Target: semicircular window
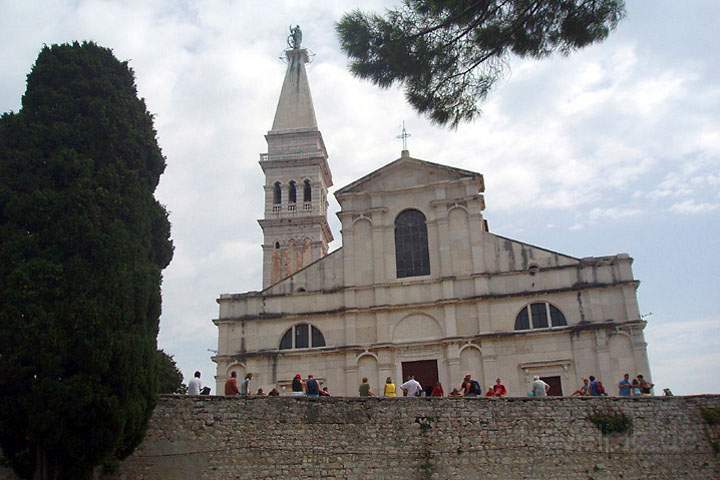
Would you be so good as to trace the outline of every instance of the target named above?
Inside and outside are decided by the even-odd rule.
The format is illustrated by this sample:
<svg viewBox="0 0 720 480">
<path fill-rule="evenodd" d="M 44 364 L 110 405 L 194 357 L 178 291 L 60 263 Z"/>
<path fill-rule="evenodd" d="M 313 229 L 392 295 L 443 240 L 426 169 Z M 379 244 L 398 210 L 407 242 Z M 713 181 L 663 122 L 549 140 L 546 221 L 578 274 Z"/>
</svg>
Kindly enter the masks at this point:
<svg viewBox="0 0 720 480">
<path fill-rule="evenodd" d="M 304 323 L 302 324 L 298 324 L 293 326 L 285 332 L 281 339 L 279 349 L 317 348 L 326 346 L 325 340 L 321 331 L 317 327 Z"/>
<path fill-rule="evenodd" d="M 556 307 L 546 302 L 540 303 L 533 303 L 525 306 L 518 314 L 515 321 L 515 330 L 524 330 L 550 328 L 566 326 L 567 322 L 563 313 Z"/>
<path fill-rule="evenodd" d="M 427 227 L 425 215 L 420 211 L 413 209 L 402 211 L 395 219 L 395 249 L 397 278 L 417 276 L 430 274 Z"/>
</svg>

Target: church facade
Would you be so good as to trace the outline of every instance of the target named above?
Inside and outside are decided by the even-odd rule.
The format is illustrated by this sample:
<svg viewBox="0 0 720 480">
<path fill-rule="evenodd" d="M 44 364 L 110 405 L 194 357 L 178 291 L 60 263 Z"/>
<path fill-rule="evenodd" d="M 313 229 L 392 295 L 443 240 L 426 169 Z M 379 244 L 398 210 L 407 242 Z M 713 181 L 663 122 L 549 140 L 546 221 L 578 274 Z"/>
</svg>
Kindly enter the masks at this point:
<svg viewBox="0 0 720 480">
<path fill-rule="evenodd" d="M 327 253 L 332 236 L 327 220 L 327 191 L 333 184 L 322 136 L 318 129 L 305 67 L 307 52 L 298 46 L 287 51 L 288 66 L 272 129 L 267 133 L 268 152 L 261 155 L 260 165 L 266 175 L 264 219 L 258 220 L 263 231 L 263 290 L 219 295 L 218 344 L 216 381 L 218 393 L 233 370 L 241 377 L 252 372 L 254 388 L 288 390 L 294 374 L 313 375 L 335 395 L 356 395 L 361 378 L 368 377 L 373 392 L 380 392 L 387 376 L 399 384 L 412 374 L 427 386 L 439 381 L 448 392 L 468 372 L 487 389 L 500 377 L 512 396 L 526 396 L 531 378 L 537 374 L 551 385 L 551 394 L 571 394 L 588 375 L 595 375 L 613 392 L 623 373 L 650 375 L 636 291 L 639 282 L 634 278 L 629 255 L 577 258 L 491 233 L 484 218 L 484 183 L 482 174 L 414 158 L 405 149 L 398 159 L 336 191 L 342 228 L 342 247 Z"/>
</svg>

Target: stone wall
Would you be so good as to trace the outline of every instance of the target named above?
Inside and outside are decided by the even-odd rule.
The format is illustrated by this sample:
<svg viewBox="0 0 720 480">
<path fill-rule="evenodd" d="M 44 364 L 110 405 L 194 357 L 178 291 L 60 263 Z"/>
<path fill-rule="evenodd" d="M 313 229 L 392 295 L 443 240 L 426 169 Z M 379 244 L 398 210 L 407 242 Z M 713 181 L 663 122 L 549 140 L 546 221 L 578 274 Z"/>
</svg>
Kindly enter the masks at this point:
<svg viewBox="0 0 720 480">
<path fill-rule="evenodd" d="M 246 398 L 165 396 L 160 399 L 144 443 L 122 464 L 113 479 L 147 479 L 344 478 L 394 478 L 433 479 L 438 478 L 569 479 L 720 478 L 720 425 L 708 425 L 701 415 L 702 407 L 720 408 L 720 396 L 666 397 L 628 399 L 606 398 L 489 399 L 341 398 Z M 595 412 L 622 412 L 632 420 L 632 432 L 605 435 L 587 418 Z"/>
</svg>

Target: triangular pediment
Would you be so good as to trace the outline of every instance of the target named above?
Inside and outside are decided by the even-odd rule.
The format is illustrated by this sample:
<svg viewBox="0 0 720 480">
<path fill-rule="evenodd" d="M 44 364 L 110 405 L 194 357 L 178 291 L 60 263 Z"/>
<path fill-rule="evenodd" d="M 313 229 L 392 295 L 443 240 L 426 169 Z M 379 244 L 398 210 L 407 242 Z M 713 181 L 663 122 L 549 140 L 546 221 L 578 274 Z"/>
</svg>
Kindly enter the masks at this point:
<svg viewBox="0 0 720 480">
<path fill-rule="evenodd" d="M 426 161 L 406 156 L 404 156 L 366 175 L 352 183 L 338 190 L 334 195 L 339 196 L 352 193 L 367 192 L 393 191 L 433 184 L 440 182 L 458 180 L 466 178 L 471 179 L 478 179 L 480 183 L 480 191 L 483 191 L 482 175 L 480 173 Z"/>
</svg>

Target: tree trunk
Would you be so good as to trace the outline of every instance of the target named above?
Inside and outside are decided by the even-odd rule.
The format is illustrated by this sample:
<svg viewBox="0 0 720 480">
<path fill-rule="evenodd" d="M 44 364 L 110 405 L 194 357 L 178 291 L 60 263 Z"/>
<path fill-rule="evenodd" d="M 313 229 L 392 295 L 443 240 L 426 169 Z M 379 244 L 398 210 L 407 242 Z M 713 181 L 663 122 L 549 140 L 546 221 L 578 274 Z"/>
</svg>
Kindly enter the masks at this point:
<svg viewBox="0 0 720 480">
<path fill-rule="evenodd" d="M 36 446 L 36 455 L 35 468 L 33 480 L 57 480 L 59 476 L 58 466 L 50 463 L 48 460 L 48 456 L 46 450 L 39 446 Z"/>
</svg>

